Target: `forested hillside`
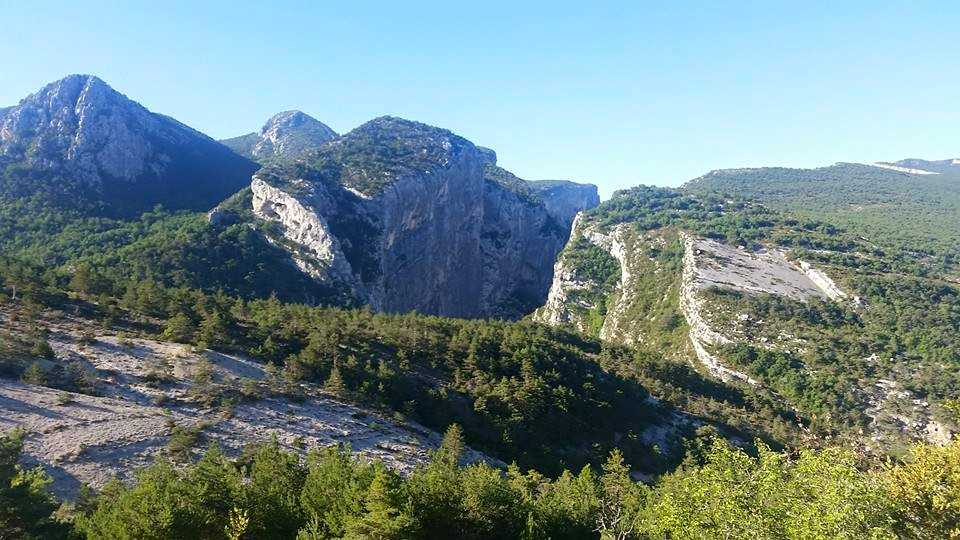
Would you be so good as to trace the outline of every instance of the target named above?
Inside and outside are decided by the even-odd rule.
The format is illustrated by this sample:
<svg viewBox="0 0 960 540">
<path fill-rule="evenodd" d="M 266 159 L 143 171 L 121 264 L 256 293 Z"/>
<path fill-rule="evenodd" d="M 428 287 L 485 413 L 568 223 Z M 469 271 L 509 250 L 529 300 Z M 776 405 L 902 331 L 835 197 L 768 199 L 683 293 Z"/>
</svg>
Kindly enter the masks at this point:
<svg viewBox="0 0 960 540">
<path fill-rule="evenodd" d="M 845 228 L 881 246 L 910 250 L 930 257 L 932 266 L 942 270 L 955 271 L 960 259 L 960 174 L 955 167 L 935 167 L 940 173 L 916 175 L 863 164 L 840 163 L 832 166 L 813 169 L 766 168 L 717 170 L 684 184 L 684 189 L 692 193 L 718 192 L 756 199 L 772 207 L 790 211 L 799 216 L 822 220 Z M 926 166 L 906 159 L 903 165 Z"/>
</svg>

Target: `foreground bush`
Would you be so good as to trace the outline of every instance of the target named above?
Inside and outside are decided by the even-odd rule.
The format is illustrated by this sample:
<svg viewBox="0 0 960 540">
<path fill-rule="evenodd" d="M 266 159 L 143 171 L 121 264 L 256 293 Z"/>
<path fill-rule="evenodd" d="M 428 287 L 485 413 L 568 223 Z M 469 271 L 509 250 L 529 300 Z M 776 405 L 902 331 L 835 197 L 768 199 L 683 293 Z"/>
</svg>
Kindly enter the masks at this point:
<svg viewBox="0 0 960 540">
<path fill-rule="evenodd" d="M 182 468 L 163 460 L 140 472 L 133 484 L 111 483 L 93 500 L 78 503 L 72 523 L 61 523 L 52 517 L 57 506 L 44 489 L 51 480 L 39 470 L 26 471 L 15 465 L 22 445 L 19 433 L 6 436 L 0 445 L 0 538 L 56 538 L 69 534 L 90 539 L 396 539 L 461 538 L 465 539 L 792 538 L 952 538 L 960 535 L 960 445 L 916 447 L 903 463 L 864 472 L 853 454 L 845 450 L 803 451 L 792 457 L 761 447 L 754 457 L 716 438 L 709 441 L 677 470 L 650 487 L 632 481 L 621 455 L 614 450 L 600 471 L 585 467 L 577 474 L 566 471 L 554 480 L 513 466 L 504 472 L 485 464 L 459 465 L 463 445 L 459 429 L 453 428 L 431 461 L 404 478 L 381 465 L 355 458 L 347 448 L 330 447 L 313 451 L 305 462 L 282 450 L 276 442 L 253 448 L 237 461 L 229 459 L 214 446 L 197 462 Z"/>
</svg>

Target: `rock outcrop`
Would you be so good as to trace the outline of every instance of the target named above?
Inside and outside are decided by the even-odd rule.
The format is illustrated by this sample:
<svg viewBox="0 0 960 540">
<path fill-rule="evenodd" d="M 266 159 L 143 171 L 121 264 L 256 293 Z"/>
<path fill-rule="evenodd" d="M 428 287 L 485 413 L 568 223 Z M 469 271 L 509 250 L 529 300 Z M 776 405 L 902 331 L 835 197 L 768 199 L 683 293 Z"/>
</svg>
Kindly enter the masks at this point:
<svg viewBox="0 0 960 540">
<path fill-rule="evenodd" d="M 53 195 L 58 201 L 73 204 L 81 201 L 103 209 L 108 214 L 135 215 L 160 203 L 168 208 L 206 210 L 246 184 L 257 166 L 210 138 L 170 118 L 150 111 L 114 90 L 98 78 L 86 75 L 72 75 L 51 84 L 0 113 L 0 166 L 15 165 L 17 170 L 27 171 L 26 180 L 7 183 L 3 194 L 10 196 L 28 196 L 38 192 Z"/>
<path fill-rule="evenodd" d="M 281 232 L 275 242 L 287 248 L 299 267 L 320 281 L 341 283 L 361 303 L 386 312 L 418 312 L 461 317 L 519 317 L 542 303 L 550 283 L 553 263 L 570 229 L 550 212 L 528 183 L 495 166 L 495 154 L 445 130 L 385 116 L 372 121 L 306 155 L 300 161 L 267 167 L 253 178 L 254 213 L 263 220 L 279 223 Z M 589 205 L 589 196 L 579 200 L 557 201 L 557 209 Z M 597 191 L 591 186 L 576 191 Z"/>
<path fill-rule="evenodd" d="M 94 378 L 99 395 L 85 395 L 0 378 L 0 432 L 18 428 L 27 430 L 23 460 L 26 466 L 42 465 L 53 478 L 52 490 L 60 497 L 74 498 L 84 483 L 98 489 L 114 478 L 131 479 L 136 471 L 165 455 L 175 427 L 197 432 L 233 457 L 239 456 L 247 445 L 274 440 L 287 451 L 305 455 L 307 449 L 339 444 L 348 445 L 358 455 L 382 461 L 388 467 L 406 473 L 429 459 L 429 453 L 440 445 L 441 435 L 410 421 L 400 423 L 376 411 L 343 402 L 310 382 L 296 383 L 302 399 L 290 400 L 281 395 L 270 395 L 268 377 L 263 365 L 244 357 L 227 355 L 210 350 L 198 352 L 177 344 L 138 339 L 125 346 L 112 336 L 100 336 L 88 345 L 77 345 L 76 336 L 59 336 L 51 341 L 59 357 L 81 363 Z M 226 417 L 203 405 L 190 402 L 191 377 L 201 366 L 211 372 L 212 392 L 224 392 L 244 384 L 262 398 L 238 403 Z M 466 461 L 486 460 L 495 465 L 501 464 L 467 448 Z M 156 378 L 162 372 L 165 382 L 157 385 Z"/>
<path fill-rule="evenodd" d="M 681 233 L 684 246 L 682 285 L 680 295 L 680 307 L 689 330 L 688 336 L 697 358 L 710 374 L 724 381 L 740 380 L 755 384 L 754 380 L 745 374 L 724 365 L 720 359 L 709 351 L 708 347 L 731 344 L 732 340 L 712 328 L 705 318 L 703 301 L 698 293 L 704 287 L 717 283 L 716 278 L 704 280 L 699 266 L 698 255 L 703 254 L 697 247 L 697 240 L 687 233 Z M 719 269 L 714 268 L 714 274 Z M 714 242 L 718 246 L 722 246 Z"/>
<path fill-rule="evenodd" d="M 878 162 L 873 165 L 880 166 L 895 167 L 901 169 L 906 169 L 914 174 L 956 174 L 960 173 L 960 159 L 927 160 L 911 158 L 893 162 Z"/>
<path fill-rule="evenodd" d="M 321 122 L 303 112 L 294 110 L 278 113 L 267 121 L 260 131 L 221 141 L 225 145 L 241 155 L 259 162 L 266 162 L 278 159 L 295 159 L 337 137 L 337 133 Z"/>
<path fill-rule="evenodd" d="M 530 186 L 543 202 L 548 212 L 557 220 L 569 227 L 573 221 L 578 212 L 595 207 L 600 203 L 599 196 L 596 186 L 561 180 L 538 180 L 529 182 Z"/>
<path fill-rule="evenodd" d="M 712 351 L 715 347 L 733 344 L 734 340 L 710 324 L 710 309 L 704 297 L 704 291 L 717 288 L 741 293 L 777 295 L 804 303 L 812 298 L 842 300 L 849 296 L 822 271 L 805 262 L 792 263 L 781 249 L 751 251 L 695 236 L 683 231 L 677 233 L 682 251 L 682 266 L 670 269 L 650 254 L 666 249 L 674 234 L 666 231 L 652 231 L 641 235 L 626 223 L 603 227 L 594 216 L 577 217 L 569 245 L 559 257 L 546 303 L 534 313 L 535 320 L 554 325 L 569 325 L 582 332 L 593 333 L 604 340 L 630 345 L 641 344 L 663 330 L 663 324 L 648 324 L 658 316 L 656 305 L 666 303 L 670 296 L 676 295 L 677 315 L 681 316 L 687 329 L 687 339 L 694 358 L 712 375 L 724 381 L 739 380 L 757 385 L 753 378 L 728 366 Z M 591 276 L 586 269 L 602 266 L 595 255 L 583 255 L 590 249 L 598 250 L 617 266 L 612 278 L 603 274 Z M 656 290 L 643 290 L 653 285 Z"/>
</svg>

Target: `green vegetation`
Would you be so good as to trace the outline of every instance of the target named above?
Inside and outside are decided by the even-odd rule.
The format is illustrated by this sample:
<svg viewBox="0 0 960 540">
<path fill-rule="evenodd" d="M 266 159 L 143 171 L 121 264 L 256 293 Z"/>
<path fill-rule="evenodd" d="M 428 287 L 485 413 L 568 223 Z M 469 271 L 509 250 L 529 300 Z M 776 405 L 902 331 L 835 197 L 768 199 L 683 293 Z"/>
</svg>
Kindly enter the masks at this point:
<svg viewBox="0 0 960 540">
<path fill-rule="evenodd" d="M 621 454 L 613 450 L 599 470 L 584 467 L 577 475 L 566 470 L 555 479 L 512 466 L 503 472 L 484 464 L 459 465 L 463 442 L 454 425 L 430 461 L 403 478 L 377 462 L 359 461 L 343 446 L 312 450 L 305 464 L 273 443 L 250 448 L 237 462 L 229 459 L 214 445 L 194 464 L 180 467 L 162 459 L 138 473 L 135 484 L 110 483 L 94 498 L 84 497 L 73 507 L 59 513 L 44 489 L 49 480 L 42 470 L 24 471 L 15 465 L 21 447 L 18 433 L 0 440 L 0 531 L 4 536 L 53 538 L 66 536 L 93 539 L 159 538 L 396 539 L 443 538 L 507 539 L 658 538 L 948 538 L 960 534 L 960 443 L 944 447 L 916 446 L 902 462 L 866 470 L 851 452 L 834 448 L 791 455 L 774 452 L 762 446 L 755 458 L 715 438 L 700 439 L 679 469 L 649 486 L 633 482 Z"/>
<path fill-rule="evenodd" d="M 580 236 L 562 254 L 579 281 L 593 284 L 570 295 L 586 322 L 587 336 L 528 322 L 472 321 L 316 306 L 350 301 L 308 279 L 252 226 L 247 189 L 220 205 L 223 220 L 210 224 L 204 214 L 156 209 L 132 220 L 105 218 L 97 206 L 64 206 L 72 188 L 9 166 L 0 182 L 0 306 L 18 319 L 18 331 L 0 330 L 0 376 L 77 392 L 96 393 L 95 379 L 79 363 L 58 359 L 40 322 L 56 310 L 124 332 L 118 343 L 133 345 L 130 333 L 246 354 L 267 363 L 267 381 L 245 380 L 234 389 L 217 381 L 208 363 L 196 366 L 185 401 L 226 410 L 243 400 L 270 393 L 301 399 L 298 381 L 312 381 L 333 394 L 439 430 L 453 425 L 433 459 L 406 477 L 356 459 L 344 448 L 314 449 L 306 463 L 270 443 L 231 460 L 215 447 L 193 464 L 204 426 L 174 427 L 165 455 L 128 486 L 117 482 L 55 515 L 46 475 L 17 466 L 23 434 L 0 438 L 0 537 L 175 538 L 800 538 L 940 538 L 960 535 L 960 445 L 915 448 L 889 467 L 831 444 L 862 443 L 875 404 L 867 391 L 886 378 L 930 404 L 945 424 L 960 397 L 960 289 L 947 279 L 958 261 L 956 190 L 938 178 L 916 178 L 867 167 L 843 165 L 810 173 L 777 169 L 713 174 L 681 191 L 640 186 L 620 193 L 584 217 L 593 226 L 623 228 L 635 294 L 617 311 L 631 331 L 631 348 L 596 339 L 617 299 L 620 262 Z M 717 288 L 702 292 L 709 322 L 738 341 L 714 352 L 761 382 L 757 388 L 719 383 L 691 366 L 686 324 L 678 306 L 683 253 L 680 230 L 750 249 L 775 246 L 827 270 L 859 300 L 802 302 Z M 262 174 L 280 184 L 293 177 L 377 195 L 398 178 L 432 169 L 469 148 L 467 142 L 441 129 L 382 117 L 296 162 L 270 165 Z M 345 211 L 329 220 L 352 264 L 371 280 L 379 270 L 365 258 L 379 231 L 355 212 Z M 537 191 L 503 170 L 490 165 L 486 179 L 536 204 Z M 515 465 L 503 472 L 486 464 L 460 465 L 464 444 Z M 157 387 L 172 380 L 171 366 L 160 363 L 143 378 Z M 663 475 L 649 487 L 631 480 L 632 468 Z M 338 189 L 344 208 L 360 202 L 356 195 Z M 714 190 L 753 194 L 770 207 Z M 737 448 L 709 434 L 753 443 Z M 801 197 L 811 186 L 823 188 L 808 200 Z M 266 225 L 267 238 L 284 241 Z"/>
<path fill-rule="evenodd" d="M 685 185 L 686 192 L 704 195 L 710 193 L 735 193 L 741 197 L 755 198 L 770 207 L 788 211 L 802 218 L 826 221 L 845 228 L 886 248 L 907 249 L 930 257 L 930 265 L 942 270 L 955 270 L 960 261 L 960 178 L 950 174 L 916 176 L 865 165 L 842 163 L 816 169 L 757 168 L 714 171 Z"/>
<path fill-rule="evenodd" d="M 314 151 L 309 152 L 298 162 L 267 167 L 262 173 L 271 178 L 271 183 L 282 182 L 286 179 L 304 178 L 325 184 L 346 186 L 368 195 L 376 195 L 403 177 L 418 174 L 445 165 L 450 157 L 465 152 L 472 146 L 468 141 L 445 130 L 416 122 L 385 116 L 370 121 Z"/>
<path fill-rule="evenodd" d="M 275 298 L 247 301 L 221 293 L 208 294 L 196 289 L 164 287 L 150 280 L 128 285 L 121 298 L 64 291 L 65 276 L 22 271 L 23 263 L 0 267 L 0 273 L 10 292 L 15 281 L 19 287 L 20 303 L 34 303 L 65 310 L 82 311 L 117 325 L 122 320 L 145 320 L 143 330 L 157 337 L 241 352 L 277 365 L 284 381 L 310 380 L 368 406 L 379 407 L 439 429 L 455 422 L 463 426 L 469 444 L 497 456 L 548 472 L 600 461 L 612 447 L 620 447 L 634 462 L 654 468 L 664 465 L 637 436 L 658 416 L 657 408 L 647 403 L 645 390 L 633 381 L 612 375 L 593 359 L 601 348 L 599 342 L 537 324 L 463 320 L 415 315 L 395 315 L 282 303 Z M 212 406 L 237 395 L 211 387 L 210 381 L 198 381 L 197 400 L 209 399 Z M 29 365 L 29 350 L 12 373 L 18 377 Z M 275 385 L 284 393 L 285 383 Z"/>
<path fill-rule="evenodd" d="M 220 227 L 209 224 L 204 213 L 173 213 L 158 209 L 144 214 L 137 220 L 118 220 L 89 217 L 48 206 L 28 204 L 22 201 L 6 202 L 0 199 L 0 255 L 17 260 L 1 264 L 30 264 L 28 271 L 58 273 L 74 291 L 91 294 L 122 295 L 127 283 L 152 281 L 169 286 L 193 287 L 211 291 L 220 290 L 243 297 L 266 297 L 273 293 L 284 299 L 301 301 L 340 300 L 333 291 L 323 288 L 295 268 L 285 252 L 269 244 L 247 224 L 241 223 Z"/>
<path fill-rule="evenodd" d="M 859 309 L 852 305 L 821 301 L 802 303 L 778 296 L 750 295 L 715 289 L 707 291 L 713 320 L 717 327 L 731 330 L 738 327 L 731 323 L 731 314 L 748 314 L 753 321 L 764 321 L 763 325 L 743 324 L 743 341 L 724 350 L 723 357 L 769 384 L 807 415 L 813 417 L 813 427 L 826 431 L 857 432 L 870 421 L 866 414 L 868 396 L 860 390 L 882 379 L 898 381 L 919 398 L 942 404 L 960 395 L 960 291 L 945 283 L 903 276 L 857 276 L 852 283 L 863 295 L 867 308 Z M 763 342 L 774 344 L 772 350 L 749 344 Z M 782 336 L 790 336 L 785 344 Z"/>
<path fill-rule="evenodd" d="M 55 499 L 46 491 L 51 481 L 41 467 L 26 470 L 18 464 L 23 446 L 24 432 L 16 430 L 0 436 L 0 538 L 42 538 L 46 539 L 67 538 L 68 527 L 54 519 L 53 514 L 58 506 Z"/>
<path fill-rule="evenodd" d="M 872 419 L 866 415 L 876 398 L 868 391 L 882 380 L 898 381 L 901 388 L 913 392 L 912 398 L 942 404 L 960 396 L 960 290 L 955 284 L 940 279 L 936 264 L 911 252 L 909 245 L 892 242 L 881 248 L 829 223 L 801 219 L 730 197 L 640 186 L 623 192 L 587 213 L 587 223 L 604 231 L 627 224 L 638 234 L 626 251 L 634 284 L 628 313 L 618 313 L 617 330 L 637 342 L 634 347 L 659 364 L 663 358 L 685 361 L 690 355 L 677 303 L 682 249 L 671 241 L 676 228 L 750 249 L 773 245 L 828 272 L 859 299 L 839 303 L 815 300 L 803 303 L 779 296 L 748 294 L 717 287 L 700 293 L 707 305 L 703 312 L 711 326 L 736 342 L 716 351 L 725 362 L 763 382 L 763 388 L 747 389 L 756 410 L 777 411 L 785 403 L 796 408 L 800 421 L 821 436 L 841 435 L 856 442 Z M 687 380 L 684 390 L 674 393 L 657 381 L 637 375 L 633 378 L 659 397 L 663 392 L 676 398 L 671 404 L 690 409 L 729 427 L 743 424 L 724 407 L 707 413 L 705 401 L 695 395 L 693 381 Z M 575 273 L 585 278 L 611 276 L 598 261 L 613 262 L 603 251 L 581 238 L 574 240 L 565 255 Z M 782 424 L 790 415 L 776 414 L 767 419 L 751 419 L 755 426 L 782 442 L 794 442 L 795 432 Z M 596 287 L 574 291 L 588 305 L 602 307 L 615 299 L 612 285 L 595 279 Z M 603 325 L 605 308 L 588 320 L 591 330 Z M 952 424 L 942 411 L 934 410 L 934 418 Z M 894 437 L 901 432 L 891 427 Z"/>
<path fill-rule="evenodd" d="M 560 256 L 568 266 L 575 269 L 577 279 L 591 284 L 590 287 L 576 290 L 571 296 L 571 310 L 585 312 L 588 336 L 598 337 L 607 311 L 607 300 L 614 291 L 620 278 L 620 270 L 619 263 L 603 249 L 593 244 L 581 236 L 576 236 L 564 249 Z"/>
</svg>

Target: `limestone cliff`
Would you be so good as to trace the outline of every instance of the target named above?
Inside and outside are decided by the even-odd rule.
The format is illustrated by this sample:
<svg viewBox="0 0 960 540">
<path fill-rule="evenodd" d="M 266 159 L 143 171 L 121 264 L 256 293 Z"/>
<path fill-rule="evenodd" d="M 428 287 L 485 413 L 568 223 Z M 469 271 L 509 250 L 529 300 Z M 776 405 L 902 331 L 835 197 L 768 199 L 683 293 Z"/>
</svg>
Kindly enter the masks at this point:
<svg viewBox="0 0 960 540">
<path fill-rule="evenodd" d="M 550 283 L 553 263 L 570 230 L 524 181 L 495 166 L 495 154 L 445 130 L 387 116 L 372 121 L 310 153 L 295 163 L 279 164 L 262 169 L 253 179 L 254 213 L 259 219 L 280 225 L 274 240 L 288 249 L 297 265 L 319 281 L 339 283 L 361 303 L 386 312 L 416 311 L 458 317 L 519 317 L 542 303 Z M 556 208 L 579 208 L 590 204 L 590 197 L 564 197 L 562 188 L 550 197 Z M 571 190 L 596 193 L 595 187 L 571 186 Z"/>
<path fill-rule="evenodd" d="M 548 212 L 557 220 L 569 227 L 578 212 L 595 207 L 600 204 L 599 195 L 595 186 L 560 180 L 539 180 L 528 182 L 531 188 L 543 202 Z"/>
<path fill-rule="evenodd" d="M 534 320 L 557 326 L 568 326 L 613 343 L 627 345 L 641 353 L 692 365 L 703 374 L 789 406 L 801 414 L 819 415 L 826 431 L 847 429 L 824 418 L 823 411 L 850 415 L 843 422 L 864 426 L 877 449 L 896 441 L 943 439 L 945 414 L 907 389 L 918 370 L 875 343 L 884 337 L 868 334 L 891 312 L 862 298 L 863 290 L 855 288 L 870 271 L 889 263 L 869 244 L 826 227 L 804 224 L 754 203 L 717 196 L 684 194 L 675 190 L 637 187 L 577 216 L 569 241 L 558 257 L 546 303 L 533 314 Z M 821 403 L 857 403 L 832 410 Z M 856 439 L 863 434 L 856 430 L 846 433 Z"/>
</svg>

